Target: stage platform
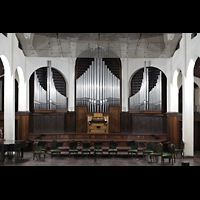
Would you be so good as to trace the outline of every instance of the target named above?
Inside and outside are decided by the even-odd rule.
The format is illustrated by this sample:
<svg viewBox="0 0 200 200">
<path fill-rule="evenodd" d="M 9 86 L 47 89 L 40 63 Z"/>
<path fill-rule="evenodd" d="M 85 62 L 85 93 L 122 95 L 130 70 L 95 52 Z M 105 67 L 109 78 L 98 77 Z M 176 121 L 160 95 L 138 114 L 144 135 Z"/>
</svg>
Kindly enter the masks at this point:
<svg viewBox="0 0 200 200">
<path fill-rule="evenodd" d="M 32 143 L 38 140 L 47 142 L 47 144 L 49 147 L 52 140 L 56 140 L 59 142 L 63 142 L 63 147 L 60 148 L 63 149 L 68 149 L 70 141 L 74 140 L 78 142 L 78 146 L 81 147 L 84 140 L 88 140 L 93 147 L 95 141 L 101 141 L 102 143 L 103 148 L 105 148 L 105 149 L 109 146 L 109 142 L 112 140 L 116 141 L 118 144 L 118 148 L 122 150 L 127 148 L 127 141 L 131 141 L 134 140 L 138 142 L 142 142 L 146 144 L 146 143 L 151 141 L 152 142 L 156 144 L 160 143 L 167 143 L 169 142 L 166 134 L 148 135 L 147 134 L 143 135 L 134 135 L 130 133 L 77 133 L 53 134 L 43 133 L 37 134 L 33 133 L 35 134 L 29 134 L 29 141 Z"/>
</svg>

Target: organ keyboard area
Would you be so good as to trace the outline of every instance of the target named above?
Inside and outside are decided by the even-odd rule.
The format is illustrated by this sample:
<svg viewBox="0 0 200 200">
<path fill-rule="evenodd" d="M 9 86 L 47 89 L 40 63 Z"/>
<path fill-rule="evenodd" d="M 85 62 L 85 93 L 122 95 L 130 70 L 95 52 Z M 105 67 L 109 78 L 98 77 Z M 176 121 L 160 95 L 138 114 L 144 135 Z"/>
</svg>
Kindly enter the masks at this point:
<svg viewBox="0 0 200 200">
<path fill-rule="evenodd" d="M 87 133 L 109 133 L 109 116 L 104 116 L 103 113 L 94 113 L 92 117 L 92 115 L 88 115 L 87 118 Z"/>
</svg>

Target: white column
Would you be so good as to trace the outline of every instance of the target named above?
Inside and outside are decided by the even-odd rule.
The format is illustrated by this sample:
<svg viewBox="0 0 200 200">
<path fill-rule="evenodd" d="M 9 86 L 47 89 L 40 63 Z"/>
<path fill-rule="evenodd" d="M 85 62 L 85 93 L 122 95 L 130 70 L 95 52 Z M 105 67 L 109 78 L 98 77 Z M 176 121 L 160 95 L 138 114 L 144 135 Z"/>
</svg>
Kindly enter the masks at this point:
<svg viewBox="0 0 200 200">
<path fill-rule="evenodd" d="M 182 79 L 183 81 L 183 112 L 182 116 L 183 130 L 183 140 L 185 143 L 185 148 L 184 152 L 185 156 L 194 156 L 194 80 L 193 71 L 195 62 L 192 58 L 191 61 L 190 60 L 189 65 L 186 72 L 186 76 Z"/>
<path fill-rule="evenodd" d="M 7 140 L 14 140 L 15 138 L 15 83 L 14 79 L 15 80 L 13 75 L 11 76 L 10 72 L 6 72 L 8 73 L 5 73 L 4 84 L 4 138 Z"/>
<path fill-rule="evenodd" d="M 128 103 L 129 91 L 128 91 L 130 88 L 130 84 L 128 78 L 128 58 L 123 60 L 122 61 L 122 80 L 121 78 L 122 84 L 122 94 L 121 98 L 122 96 L 121 102 L 122 100 L 122 111 L 126 111 L 124 112 L 128 111 Z"/>
<path fill-rule="evenodd" d="M 170 97 L 171 103 L 171 112 L 178 112 L 178 93 L 179 91 L 177 82 L 179 73 L 179 70 L 176 70 L 174 73 L 173 79 L 173 83 L 171 87 L 171 99 Z"/>
<path fill-rule="evenodd" d="M 19 66 L 17 69 L 19 79 L 18 88 L 18 111 L 28 111 L 27 106 L 28 102 L 27 97 L 27 89 L 24 79 L 24 75 L 22 70 Z"/>
</svg>

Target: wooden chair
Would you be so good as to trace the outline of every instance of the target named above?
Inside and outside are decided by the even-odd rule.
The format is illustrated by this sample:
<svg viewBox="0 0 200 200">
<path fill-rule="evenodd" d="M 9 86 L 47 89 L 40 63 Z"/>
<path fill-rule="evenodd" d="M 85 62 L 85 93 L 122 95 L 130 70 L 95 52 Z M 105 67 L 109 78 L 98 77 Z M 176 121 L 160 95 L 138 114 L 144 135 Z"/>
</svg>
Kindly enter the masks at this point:
<svg viewBox="0 0 200 200">
<path fill-rule="evenodd" d="M 152 146 L 152 142 L 148 142 L 146 148 L 146 150 L 143 150 L 143 157 L 145 154 L 149 155 L 149 154 L 154 152 Z"/>
<path fill-rule="evenodd" d="M 168 153 L 163 153 L 162 156 L 162 160 L 164 165 L 164 160 L 165 158 L 169 158 L 169 163 L 171 159 L 172 161 L 172 166 L 173 164 L 173 159 L 175 164 L 175 145 L 173 144 L 169 144 L 168 147 Z"/>
<path fill-rule="evenodd" d="M 70 154 L 73 153 L 74 155 L 74 153 L 78 154 L 78 149 L 77 148 L 78 142 L 73 140 L 69 142 L 69 149 L 70 147 L 69 152 L 69 156 L 70 158 Z"/>
<path fill-rule="evenodd" d="M 177 153 L 181 153 L 181 158 L 184 157 L 184 143 L 182 140 L 180 144 L 180 150 L 179 148 L 175 149 L 175 154 L 177 157 Z"/>
<path fill-rule="evenodd" d="M 33 143 L 33 159 L 34 161 L 36 154 L 38 157 L 40 161 L 40 155 L 43 154 L 44 156 L 44 160 L 45 158 L 45 151 L 41 150 L 40 147 L 39 145 L 38 147 L 38 141 Z"/>
<path fill-rule="evenodd" d="M 158 156 L 161 156 L 162 157 L 163 148 L 163 144 L 161 143 L 160 143 L 157 145 L 156 152 L 150 153 L 150 158 L 152 163 L 152 157 L 156 157 L 156 162 L 158 162 Z"/>
<path fill-rule="evenodd" d="M 51 143 L 51 158 L 53 158 L 53 154 L 56 154 L 54 153 L 59 154 L 60 157 L 61 153 L 61 150 L 57 148 L 57 141 L 55 140 L 54 139 Z"/>
<path fill-rule="evenodd" d="M 95 142 L 94 145 L 94 152 L 97 153 L 101 153 L 101 156 L 103 156 L 102 143 L 103 142 Z"/>
<path fill-rule="evenodd" d="M 83 141 L 82 146 L 83 144 L 82 149 L 82 154 L 87 153 L 90 155 L 91 151 L 90 146 L 91 148 L 90 142 L 88 141 Z"/>
<path fill-rule="evenodd" d="M 111 152 L 115 153 L 116 155 L 118 151 L 116 148 L 118 144 L 116 144 L 118 143 L 114 141 L 110 141 L 109 145 L 108 154 L 110 155 Z"/>
<path fill-rule="evenodd" d="M 132 157 L 132 153 L 136 153 L 134 154 L 138 155 L 138 142 L 136 141 L 128 141 L 127 144 L 129 146 L 131 146 L 131 149 L 128 150 L 128 156 L 130 153 Z"/>
</svg>

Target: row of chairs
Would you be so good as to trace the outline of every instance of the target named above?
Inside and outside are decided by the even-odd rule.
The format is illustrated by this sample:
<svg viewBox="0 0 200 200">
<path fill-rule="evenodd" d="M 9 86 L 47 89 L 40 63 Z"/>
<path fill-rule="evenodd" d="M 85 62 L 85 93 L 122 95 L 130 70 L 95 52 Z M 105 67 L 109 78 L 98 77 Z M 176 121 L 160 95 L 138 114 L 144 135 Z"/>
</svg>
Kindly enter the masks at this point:
<svg viewBox="0 0 200 200">
<path fill-rule="evenodd" d="M 41 141 L 37 141 L 33 143 L 33 161 L 37 155 L 38 159 L 40 159 L 40 155 L 43 155 L 44 160 L 45 159 L 46 147 L 45 149 L 46 142 Z M 55 140 L 54 139 L 51 143 L 51 151 L 50 149 L 51 154 L 51 158 L 53 158 L 53 154 L 61 154 L 61 150 L 57 148 L 63 145 L 63 142 L 58 142 Z M 78 148 L 77 150 L 78 142 L 76 141 L 70 141 L 69 146 L 69 155 L 70 157 L 71 153 L 76 154 L 74 153 L 78 154 Z M 90 155 L 91 151 L 90 146 L 91 148 L 91 145 L 89 141 L 83 141 L 82 152 L 82 154 L 87 153 Z M 94 145 L 94 152 L 97 153 L 101 153 L 101 155 L 103 155 L 102 144 L 102 142 L 95 142 Z M 111 152 L 116 153 L 117 153 L 118 150 L 116 149 L 117 145 L 117 142 L 113 141 L 110 141 L 108 153 L 110 154 Z"/>
<path fill-rule="evenodd" d="M 177 153 L 181 153 L 181 159 L 183 155 L 184 157 L 184 143 L 185 142 L 181 141 L 180 146 L 180 148 L 176 148 L 174 144 L 172 144 L 172 143 L 168 145 L 168 152 L 163 152 L 163 144 L 161 143 L 158 144 L 156 149 L 155 146 L 152 142 L 149 142 L 148 141 L 146 150 L 143 151 L 143 156 L 145 153 L 150 155 L 151 162 L 152 162 L 152 158 L 156 158 L 156 162 L 158 162 L 158 157 L 160 156 L 162 160 L 163 165 L 164 163 L 164 159 L 167 158 L 169 159 L 169 163 L 171 159 L 172 161 L 172 166 L 174 161 L 175 164 L 175 159 L 177 155 Z"/>
<path fill-rule="evenodd" d="M 150 157 L 152 163 L 152 158 L 156 158 L 157 162 L 160 155 L 164 164 L 164 158 L 169 158 L 169 163 L 172 158 L 172 166 L 173 164 L 173 159 L 175 163 L 175 155 L 179 152 L 181 153 L 181 157 L 183 156 L 184 142 L 182 141 L 179 149 L 175 148 L 175 144 L 169 144 L 168 147 L 168 152 L 163 153 L 163 145 L 164 144 L 160 143 L 155 148 L 155 144 L 151 142 L 148 142 L 146 146 L 141 142 L 139 146 L 144 147 L 143 154 L 143 156 L 147 155 L 151 156 Z M 47 142 L 38 141 L 33 143 L 33 160 L 37 154 L 40 160 L 40 155 L 43 154 L 45 160 L 46 147 L 45 149 L 44 147 L 46 143 Z M 61 151 L 58 147 L 63 145 L 63 142 L 58 142 L 54 139 L 51 143 L 51 159 L 55 153 L 60 155 Z M 128 141 L 126 146 L 130 146 L 130 149 L 128 149 L 128 154 L 134 154 L 138 155 L 138 142 L 136 141 Z M 78 154 L 78 150 L 77 148 L 78 142 L 73 140 L 69 142 L 69 155 L 70 157 L 71 153 L 76 154 L 74 153 Z M 82 154 L 86 153 L 90 155 L 91 151 L 90 146 L 91 148 L 91 145 L 89 141 L 83 141 L 82 146 L 82 151 L 81 149 Z M 114 141 L 110 141 L 109 145 L 108 154 L 113 153 L 117 154 L 118 150 L 116 148 L 118 144 Z M 94 153 L 101 153 L 101 155 L 103 155 L 102 144 L 102 142 L 95 142 L 94 145 Z"/>
</svg>

